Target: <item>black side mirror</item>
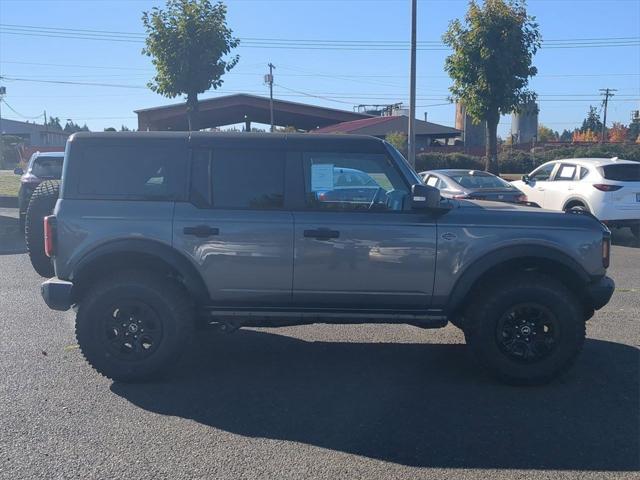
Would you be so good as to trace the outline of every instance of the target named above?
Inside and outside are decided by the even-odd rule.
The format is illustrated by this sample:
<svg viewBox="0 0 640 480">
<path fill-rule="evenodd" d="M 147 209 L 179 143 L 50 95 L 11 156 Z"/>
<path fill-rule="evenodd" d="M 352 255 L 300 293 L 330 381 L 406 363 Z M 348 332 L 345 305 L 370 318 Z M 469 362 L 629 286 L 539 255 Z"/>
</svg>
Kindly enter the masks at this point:
<svg viewBox="0 0 640 480">
<path fill-rule="evenodd" d="M 16 167 L 14 170 L 14 174 L 17 175 L 22 175 L 24 174 L 24 170 L 20 167 Z"/>
<path fill-rule="evenodd" d="M 529 176 L 525 174 L 525 175 L 522 176 L 521 179 L 525 184 L 529 184 L 531 180 Z"/>
<path fill-rule="evenodd" d="M 441 197 L 439 189 L 431 186 L 417 184 L 412 186 L 411 193 L 411 203 L 412 209 L 422 210 L 431 209 L 436 209 L 440 207 L 440 203 Z"/>
</svg>

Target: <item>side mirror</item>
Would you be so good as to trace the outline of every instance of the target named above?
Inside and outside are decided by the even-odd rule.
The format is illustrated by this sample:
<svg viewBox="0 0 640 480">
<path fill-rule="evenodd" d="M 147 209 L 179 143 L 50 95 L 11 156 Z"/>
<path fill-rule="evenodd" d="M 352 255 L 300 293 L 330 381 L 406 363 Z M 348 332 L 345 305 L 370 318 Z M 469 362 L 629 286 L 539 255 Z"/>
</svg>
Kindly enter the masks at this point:
<svg viewBox="0 0 640 480">
<path fill-rule="evenodd" d="M 14 170 L 14 174 L 17 175 L 22 175 L 24 174 L 24 170 L 20 167 L 16 167 Z"/>
<path fill-rule="evenodd" d="M 417 184 L 412 186 L 411 193 L 411 203 L 412 209 L 420 210 L 435 209 L 439 208 L 441 197 L 439 189 L 426 185 L 419 185 Z"/>
<path fill-rule="evenodd" d="M 521 179 L 525 184 L 529 184 L 530 182 L 531 181 L 529 176 L 525 174 L 525 175 L 522 176 Z"/>
</svg>

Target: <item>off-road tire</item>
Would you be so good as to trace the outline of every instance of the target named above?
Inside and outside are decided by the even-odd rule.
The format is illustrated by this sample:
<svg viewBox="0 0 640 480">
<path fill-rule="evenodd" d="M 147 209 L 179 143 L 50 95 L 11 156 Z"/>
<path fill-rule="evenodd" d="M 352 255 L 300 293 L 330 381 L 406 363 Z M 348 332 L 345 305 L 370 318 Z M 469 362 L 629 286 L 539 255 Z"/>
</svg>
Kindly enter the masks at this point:
<svg viewBox="0 0 640 480">
<path fill-rule="evenodd" d="M 81 352 L 87 361 L 97 372 L 110 379 L 123 382 L 141 382 L 157 378 L 176 362 L 180 355 L 192 342 L 195 323 L 192 300 L 184 289 L 176 281 L 151 272 L 123 271 L 102 280 L 87 289 L 79 304 L 76 320 L 76 336 Z M 131 301 L 140 302 L 147 306 L 155 315 L 161 329 L 161 336 L 153 351 L 145 358 L 123 358 L 123 354 L 114 351 L 107 336 L 114 334 L 107 325 L 113 325 L 106 320 L 118 306 Z M 120 334 L 124 334 L 125 328 Z"/>
<path fill-rule="evenodd" d="M 60 184 L 60 180 L 49 180 L 43 182 L 36 188 L 31 197 L 27 210 L 25 220 L 25 240 L 30 259 L 33 267 L 38 274 L 45 278 L 50 278 L 55 275 L 52 260 L 46 256 L 44 249 L 44 228 L 43 221 L 44 217 L 52 214 L 57 200 L 59 196 Z"/>
<path fill-rule="evenodd" d="M 585 315 L 580 304 L 573 294 L 559 282 L 548 276 L 531 272 L 518 274 L 509 278 L 505 278 L 495 285 L 484 290 L 477 295 L 467 311 L 465 329 L 466 342 L 481 365 L 503 382 L 516 385 L 546 383 L 559 376 L 571 367 L 583 347 L 585 336 Z M 548 355 L 536 361 L 528 363 L 513 358 L 504 352 L 498 341 L 498 327 L 500 320 L 512 307 L 523 304 L 537 304 L 554 315 L 558 324 L 559 337 Z"/>
</svg>

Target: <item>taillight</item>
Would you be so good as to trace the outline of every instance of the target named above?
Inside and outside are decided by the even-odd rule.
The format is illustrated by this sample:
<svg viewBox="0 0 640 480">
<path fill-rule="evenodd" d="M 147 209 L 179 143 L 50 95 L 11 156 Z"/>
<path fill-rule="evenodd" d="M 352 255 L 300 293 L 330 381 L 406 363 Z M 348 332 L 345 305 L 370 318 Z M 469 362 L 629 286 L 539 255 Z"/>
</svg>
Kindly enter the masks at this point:
<svg viewBox="0 0 640 480">
<path fill-rule="evenodd" d="M 608 268 L 610 263 L 611 240 L 611 236 L 610 232 L 606 232 L 603 236 L 602 247 L 602 263 L 604 268 Z"/>
<path fill-rule="evenodd" d="M 43 221 L 44 223 L 44 245 L 45 253 L 48 257 L 52 257 L 55 253 L 55 225 L 56 219 L 55 215 L 45 216 Z"/>
<path fill-rule="evenodd" d="M 616 191 L 622 188 L 623 187 L 619 185 L 601 184 L 594 184 L 593 186 L 597 189 L 601 191 L 606 192 Z"/>
</svg>

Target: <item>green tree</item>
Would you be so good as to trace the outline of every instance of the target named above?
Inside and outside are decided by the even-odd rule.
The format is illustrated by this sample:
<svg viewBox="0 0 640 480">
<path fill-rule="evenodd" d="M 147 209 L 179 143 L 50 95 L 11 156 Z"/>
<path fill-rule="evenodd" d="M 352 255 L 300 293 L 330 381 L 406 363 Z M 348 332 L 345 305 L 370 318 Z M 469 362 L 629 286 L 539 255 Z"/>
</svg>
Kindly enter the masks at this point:
<svg viewBox="0 0 640 480">
<path fill-rule="evenodd" d="M 113 127 L 108 127 L 103 130 L 106 132 L 116 132 L 117 130 Z"/>
<path fill-rule="evenodd" d="M 572 140 L 573 135 L 571 131 L 567 129 L 564 129 L 562 133 L 560 134 L 559 139 L 560 141 L 565 142 L 571 142 Z"/>
<path fill-rule="evenodd" d="M 68 119 L 63 130 L 68 133 L 72 134 L 73 133 L 83 131 L 89 131 L 89 129 L 86 123 L 82 126 L 81 126 L 70 119 Z"/>
<path fill-rule="evenodd" d="M 198 95 L 212 88 L 216 89 L 223 84 L 222 75 L 232 69 L 240 59 L 237 55 L 228 57 L 232 49 L 238 46 L 239 40 L 233 36 L 226 22 L 227 8 L 222 2 L 212 4 L 210 0 L 167 0 L 166 9 L 153 8 L 150 12 L 144 12 L 142 19 L 147 34 L 146 43 L 143 53 L 152 58 L 152 62 L 156 68 L 156 75 L 148 85 L 151 90 L 169 98 L 174 98 L 179 95 L 187 95 L 187 113 L 190 130 L 198 130 Z"/>
<path fill-rule="evenodd" d="M 629 124 L 629 128 L 627 134 L 627 140 L 630 142 L 635 142 L 640 139 L 640 119 L 635 119 Z"/>
<path fill-rule="evenodd" d="M 453 53 L 445 59 L 445 69 L 454 81 L 450 89 L 452 99 L 462 102 L 475 124 L 487 120 L 486 169 L 497 173 L 497 128 L 501 114 L 507 114 L 519 110 L 520 106 L 535 100 L 536 95 L 527 89 L 529 78 L 537 74 L 537 68 L 532 65 L 533 57 L 540 46 L 541 38 L 535 18 L 528 15 L 525 2 L 516 0 L 486 0 L 482 6 L 472 0 L 463 23 L 457 19 L 451 22 L 443 38 L 444 43 L 453 49 Z"/>
<path fill-rule="evenodd" d="M 391 132 L 385 136 L 385 140 L 392 145 L 404 155 L 407 156 L 408 139 L 406 134 L 402 132 Z"/>
<path fill-rule="evenodd" d="M 551 128 L 547 127 L 542 124 L 538 125 L 537 140 L 540 143 L 544 143 L 553 141 L 557 141 L 559 139 L 559 135 L 557 131 L 552 130 Z"/>
<path fill-rule="evenodd" d="M 590 105 L 588 115 L 583 121 L 582 125 L 579 130 L 583 133 L 590 131 L 598 133 L 601 132 L 603 124 L 600 119 L 600 116 L 596 107 Z"/>
<path fill-rule="evenodd" d="M 46 126 L 49 126 L 57 129 L 62 130 L 62 126 L 59 117 L 56 117 L 50 116 L 46 123 Z"/>
</svg>

